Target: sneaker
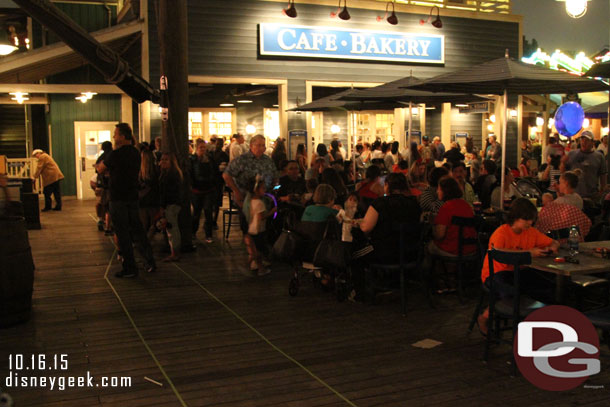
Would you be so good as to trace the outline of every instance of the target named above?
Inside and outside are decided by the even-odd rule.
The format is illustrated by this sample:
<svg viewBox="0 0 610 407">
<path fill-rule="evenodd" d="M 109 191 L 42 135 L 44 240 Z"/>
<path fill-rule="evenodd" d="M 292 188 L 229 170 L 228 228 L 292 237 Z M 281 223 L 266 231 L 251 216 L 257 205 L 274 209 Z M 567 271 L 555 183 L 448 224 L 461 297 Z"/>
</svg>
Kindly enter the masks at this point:
<svg viewBox="0 0 610 407">
<path fill-rule="evenodd" d="M 205 242 L 209 244 L 213 242 L 213 239 L 211 237 L 207 237 L 205 240 Z"/>
<path fill-rule="evenodd" d="M 44 208 L 40 211 L 43 212 L 51 211 L 53 209 L 51 208 Z"/>
<path fill-rule="evenodd" d="M 52 211 L 60 211 L 63 209 L 60 207 L 56 207 L 52 209 L 54 210 Z"/>
<path fill-rule="evenodd" d="M 104 231 L 104 235 L 106 236 L 110 236 L 114 235 L 114 234 L 113 230 L 109 229 L 108 229 Z"/>
<path fill-rule="evenodd" d="M 120 271 L 115 273 L 115 277 L 120 278 L 132 278 L 137 276 L 138 275 L 137 271 L 122 270 Z"/>
<path fill-rule="evenodd" d="M 264 276 L 271 273 L 271 270 L 268 268 L 266 267 L 258 271 L 258 276 Z"/>
</svg>

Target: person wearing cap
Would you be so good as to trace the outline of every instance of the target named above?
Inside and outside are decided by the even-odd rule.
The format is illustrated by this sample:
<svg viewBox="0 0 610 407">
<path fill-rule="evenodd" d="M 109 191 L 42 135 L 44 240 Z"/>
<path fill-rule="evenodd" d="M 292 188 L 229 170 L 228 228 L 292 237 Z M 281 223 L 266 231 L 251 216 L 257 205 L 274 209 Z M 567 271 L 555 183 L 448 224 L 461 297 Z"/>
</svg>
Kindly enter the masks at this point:
<svg viewBox="0 0 610 407">
<path fill-rule="evenodd" d="M 33 175 L 34 183 L 42 175 L 42 180 L 43 192 L 45 199 L 45 205 L 42 211 L 44 212 L 52 210 L 61 211 L 62 205 L 60 186 L 59 182 L 65 177 L 52 157 L 40 149 L 35 149 L 32 153 L 32 157 L 36 157 L 38 161 L 36 170 L 34 176 Z M 51 195 L 53 195 L 55 202 L 55 206 L 53 209 Z"/>
<path fill-rule="evenodd" d="M 598 153 L 594 150 L 593 135 L 591 131 L 586 130 L 581 133 L 580 140 L 580 149 L 570 151 L 564 158 L 565 165 L 571 170 L 580 169 L 581 173 L 576 192 L 583 198 L 594 198 L 606 187 L 606 180 L 607 168 L 604 155 Z"/>
</svg>

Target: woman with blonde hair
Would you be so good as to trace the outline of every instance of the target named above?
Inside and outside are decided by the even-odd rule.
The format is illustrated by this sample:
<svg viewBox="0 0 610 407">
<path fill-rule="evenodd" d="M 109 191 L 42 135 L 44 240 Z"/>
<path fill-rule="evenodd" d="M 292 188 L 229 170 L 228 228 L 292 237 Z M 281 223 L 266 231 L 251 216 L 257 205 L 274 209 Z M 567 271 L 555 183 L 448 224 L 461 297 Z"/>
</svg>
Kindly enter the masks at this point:
<svg viewBox="0 0 610 407">
<path fill-rule="evenodd" d="M 164 225 L 170 244 L 171 254 L 163 260 L 166 261 L 177 261 L 179 258 L 178 251 L 181 245 L 181 238 L 178 220 L 178 215 L 181 209 L 180 205 L 182 194 L 183 174 L 178 164 L 174 153 L 163 153 L 161 157 L 160 164 L 161 172 L 159 180 L 161 214 L 165 219 Z"/>
</svg>

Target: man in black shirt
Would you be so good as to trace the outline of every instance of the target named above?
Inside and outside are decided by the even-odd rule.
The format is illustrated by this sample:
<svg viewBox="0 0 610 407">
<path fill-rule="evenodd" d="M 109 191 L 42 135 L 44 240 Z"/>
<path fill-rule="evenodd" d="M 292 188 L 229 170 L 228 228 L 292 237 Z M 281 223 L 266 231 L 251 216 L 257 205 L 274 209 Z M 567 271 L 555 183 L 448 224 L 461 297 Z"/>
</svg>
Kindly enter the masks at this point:
<svg viewBox="0 0 610 407">
<path fill-rule="evenodd" d="M 286 202 L 300 202 L 302 195 L 307 192 L 305 180 L 300 175 L 298 164 L 295 160 L 290 160 L 286 166 L 286 175 L 280 178 L 279 183 L 280 181 L 279 189 L 277 194 L 281 201 Z"/>
<path fill-rule="evenodd" d="M 138 201 L 138 178 L 141 160 L 140 154 L 133 145 L 133 137 L 131 127 L 126 123 L 120 123 L 116 125 L 113 137 L 115 148 L 98 167 L 99 172 L 109 171 L 110 212 L 121 255 L 123 259 L 123 268 L 114 276 L 128 278 L 137 276 L 138 272 L 133 251 L 133 241 L 135 241 L 141 254 L 146 262 L 145 268 L 149 272 L 154 271 L 156 267 L 151 248 L 139 218 Z"/>
</svg>

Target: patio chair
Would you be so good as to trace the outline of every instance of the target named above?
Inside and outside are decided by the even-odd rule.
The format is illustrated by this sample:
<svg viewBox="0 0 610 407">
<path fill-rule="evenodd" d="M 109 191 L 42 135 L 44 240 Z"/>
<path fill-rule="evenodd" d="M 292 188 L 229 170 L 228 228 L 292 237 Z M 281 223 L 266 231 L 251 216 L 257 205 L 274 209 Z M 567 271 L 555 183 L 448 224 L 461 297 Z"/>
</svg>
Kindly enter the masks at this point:
<svg viewBox="0 0 610 407">
<path fill-rule="evenodd" d="M 528 251 L 522 252 L 511 252 L 492 249 L 487 252 L 488 256 L 489 268 L 490 275 L 488 280 L 489 304 L 489 325 L 485 345 L 483 359 L 487 362 L 490 348 L 492 342 L 504 342 L 509 343 L 512 347 L 519 322 L 532 312 L 547 305 L 525 295 L 521 295 L 519 286 L 521 267 L 531 263 L 531 255 Z M 494 282 L 494 261 L 504 264 L 513 266 L 513 283 L 509 297 L 502 298 L 498 298 L 497 286 Z M 512 329 L 512 334 L 509 340 L 502 340 L 501 335 L 502 331 Z M 513 376 L 516 375 L 516 364 L 514 358 L 513 352 L 511 352 L 512 362 L 512 370 Z M 505 326 L 501 328 L 501 322 L 506 322 L 510 320 L 512 323 L 510 327 Z"/>
<path fill-rule="evenodd" d="M 240 208 L 235 203 L 232 198 L 232 191 L 227 188 L 229 201 L 229 209 L 223 209 L 223 238 L 227 241 L 230 233 L 231 225 L 236 224 L 234 225 L 239 225 Z M 237 216 L 237 222 L 231 220 L 233 216 Z"/>
<path fill-rule="evenodd" d="M 457 291 L 460 302 L 464 303 L 464 266 L 469 263 L 475 264 L 475 270 L 479 271 L 481 268 L 481 244 L 479 238 L 468 238 L 464 236 L 465 229 L 468 228 L 474 229 L 478 234 L 480 223 L 479 219 L 475 217 L 467 217 L 453 216 L 451 221 L 452 225 L 458 226 L 458 256 L 452 256 L 432 255 L 432 265 L 431 270 L 433 275 L 437 261 L 441 261 L 446 268 L 446 263 L 455 264 L 457 269 L 456 278 L 458 286 Z M 465 246 L 475 246 L 476 250 L 470 254 L 464 254 L 464 250 Z"/>
<path fill-rule="evenodd" d="M 414 227 L 410 224 L 400 224 L 395 226 L 399 230 L 400 236 L 400 241 L 399 245 L 400 249 L 399 263 L 389 264 L 371 263 L 365 271 L 364 276 L 364 282 L 365 292 L 368 292 L 370 282 L 367 275 L 376 271 L 385 272 L 392 274 L 398 272 L 400 280 L 401 304 L 402 315 L 406 315 L 406 279 L 408 270 L 420 270 L 419 278 L 422 280 L 424 286 L 429 285 L 423 281 L 426 275 L 421 273 L 424 249 L 424 243 L 426 232 L 426 228 L 421 226 L 419 231 L 420 237 L 417 247 L 408 247 L 407 237 L 408 231 Z M 408 261 L 409 254 L 415 254 L 415 260 Z M 426 289 L 427 294 L 429 297 L 429 290 Z"/>
</svg>

